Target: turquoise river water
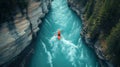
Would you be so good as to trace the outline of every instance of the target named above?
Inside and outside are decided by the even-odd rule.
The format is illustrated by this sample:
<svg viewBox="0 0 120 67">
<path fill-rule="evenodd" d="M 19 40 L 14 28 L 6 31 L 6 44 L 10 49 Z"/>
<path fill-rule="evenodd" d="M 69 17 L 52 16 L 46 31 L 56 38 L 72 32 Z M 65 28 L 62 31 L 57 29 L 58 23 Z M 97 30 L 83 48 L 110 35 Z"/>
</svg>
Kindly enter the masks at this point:
<svg viewBox="0 0 120 67">
<path fill-rule="evenodd" d="M 99 64 L 96 56 L 94 52 L 89 48 L 84 43 L 81 39 L 80 33 L 81 31 L 81 21 L 79 17 L 68 7 L 67 2 L 66 0 L 54 0 L 53 2 L 52 0 L 51 8 L 49 12 L 43 20 L 42 24 L 40 26 L 40 32 L 39 30 L 37 40 L 35 44 L 36 45 L 35 50 L 35 52 L 31 59 L 30 64 L 29 62 L 29 67 L 99 67 Z M 57 31 L 60 30 L 61 32 L 61 38 L 59 41 L 57 38 Z"/>
</svg>

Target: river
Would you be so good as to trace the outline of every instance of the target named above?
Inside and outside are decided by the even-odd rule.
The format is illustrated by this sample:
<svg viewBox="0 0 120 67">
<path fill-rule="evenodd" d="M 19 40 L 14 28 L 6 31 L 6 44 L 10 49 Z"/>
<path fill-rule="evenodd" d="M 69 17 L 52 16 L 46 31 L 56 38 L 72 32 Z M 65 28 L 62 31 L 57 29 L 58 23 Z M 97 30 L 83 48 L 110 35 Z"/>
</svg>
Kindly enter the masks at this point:
<svg viewBox="0 0 120 67">
<path fill-rule="evenodd" d="M 87 46 L 86 45 L 82 40 L 80 35 L 82 22 L 81 23 L 81 19 L 77 16 L 75 12 L 74 12 L 68 7 L 67 2 L 66 0 L 54 0 L 51 5 L 51 8 L 49 12 L 43 20 L 42 24 L 40 26 L 40 31 L 38 33 L 37 41 L 35 41 L 35 52 L 30 61 L 28 67 L 99 67 L 99 64 L 96 56 L 94 52 Z M 59 41 L 57 38 L 57 33 L 59 29 L 61 32 L 61 38 Z"/>
</svg>

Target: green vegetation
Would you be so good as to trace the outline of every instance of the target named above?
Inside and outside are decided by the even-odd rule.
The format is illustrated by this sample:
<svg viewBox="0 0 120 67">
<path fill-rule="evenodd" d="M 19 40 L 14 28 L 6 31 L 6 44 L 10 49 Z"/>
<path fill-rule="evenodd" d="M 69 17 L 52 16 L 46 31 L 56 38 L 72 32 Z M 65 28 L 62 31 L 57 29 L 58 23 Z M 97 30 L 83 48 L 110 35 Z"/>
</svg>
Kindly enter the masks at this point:
<svg viewBox="0 0 120 67">
<path fill-rule="evenodd" d="M 116 26 L 116 27 L 113 28 L 110 34 L 107 38 L 106 40 L 107 42 L 108 48 L 107 49 L 109 58 L 114 58 L 110 60 L 114 62 L 114 64 L 119 65 L 120 57 L 119 59 L 120 55 L 120 20 L 119 22 Z"/>
<path fill-rule="evenodd" d="M 85 13 L 86 17 L 86 19 L 90 18 L 91 14 L 92 15 L 94 7 L 94 0 L 89 0 L 86 5 Z"/>
<path fill-rule="evenodd" d="M 103 44 L 107 46 L 105 53 L 110 56 L 109 60 L 117 66 L 120 66 L 119 61 L 120 63 L 120 57 L 119 59 L 120 53 L 120 0 L 88 0 L 86 5 L 85 6 L 85 10 L 84 15 L 86 22 L 87 28 L 86 26 L 87 32 L 87 34 L 90 34 L 90 37 L 92 41 L 97 40 L 99 38 L 101 40 L 105 40 L 106 44 Z"/>
</svg>

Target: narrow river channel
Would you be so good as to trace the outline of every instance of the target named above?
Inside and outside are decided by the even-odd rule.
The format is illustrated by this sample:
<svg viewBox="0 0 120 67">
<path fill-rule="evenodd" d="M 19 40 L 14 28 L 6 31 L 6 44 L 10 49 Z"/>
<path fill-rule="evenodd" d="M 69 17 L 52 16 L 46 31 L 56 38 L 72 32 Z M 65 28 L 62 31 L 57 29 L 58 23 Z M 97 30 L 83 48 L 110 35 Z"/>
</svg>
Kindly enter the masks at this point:
<svg viewBox="0 0 120 67">
<path fill-rule="evenodd" d="M 43 20 L 42 24 L 40 26 L 40 32 L 39 30 L 37 40 L 35 44 L 36 45 L 35 50 L 35 52 L 31 59 L 29 66 L 30 67 L 100 67 L 96 56 L 94 52 L 87 46 L 84 43 L 81 39 L 80 33 L 81 31 L 81 23 L 82 23 L 78 16 L 77 16 L 75 12 L 74 12 L 68 7 L 67 2 L 66 0 L 56 0 L 52 1 L 52 2 L 50 11 Z M 61 32 L 61 39 L 59 40 L 58 41 L 57 34 L 58 30 L 62 31 Z"/>
</svg>

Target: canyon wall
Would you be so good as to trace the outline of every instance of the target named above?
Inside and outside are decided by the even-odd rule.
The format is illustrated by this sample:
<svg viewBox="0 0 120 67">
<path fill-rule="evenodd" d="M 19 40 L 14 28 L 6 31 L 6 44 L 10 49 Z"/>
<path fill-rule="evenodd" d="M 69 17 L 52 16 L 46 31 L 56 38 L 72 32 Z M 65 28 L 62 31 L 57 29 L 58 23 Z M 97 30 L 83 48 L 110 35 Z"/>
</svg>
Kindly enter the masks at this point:
<svg viewBox="0 0 120 67">
<path fill-rule="evenodd" d="M 120 57 L 119 59 L 120 53 L 120 23 L 120 0 L 115 0 L 117 1 L 111 0 L 68 0 L 68 4 L 72 10 L 74 10 L 82 20 L 83 21 L 82 24 L 83 24 L 81 35 L 82 36 L 84 40 L 88 45 L 89 46 L 95 50 L 96 54 L 98 57 L 100 61 L 101 67 L 120 67 Z"/>
<path fill-rule="evenodd" d="M 37 0 L 13 0 L 9 1 L 5 0 L 1 0 L 0 3 L 1 10 L 0 11 L 0 65 L 4 64 L 4 63 L 8 62 L 21 53 L 31 42 L 34 37 L 36 37 L 37 34 L 36 34 L 39 29 L 38 25 L 42 22 L 41 19 L 42 18 L 44 17 L 46 13 L 48 13 L 51 1 L 52 0 L 39 0 L 41 1 Z"/>
</svg>

